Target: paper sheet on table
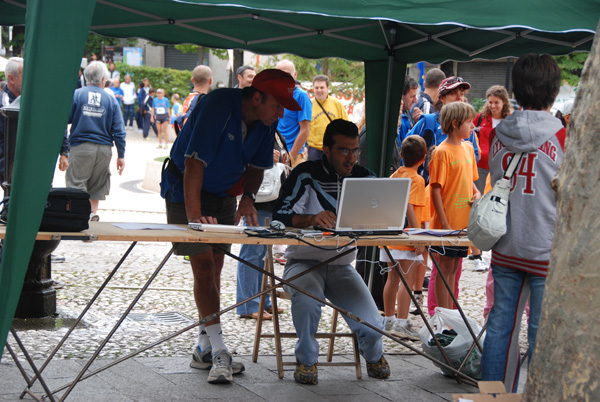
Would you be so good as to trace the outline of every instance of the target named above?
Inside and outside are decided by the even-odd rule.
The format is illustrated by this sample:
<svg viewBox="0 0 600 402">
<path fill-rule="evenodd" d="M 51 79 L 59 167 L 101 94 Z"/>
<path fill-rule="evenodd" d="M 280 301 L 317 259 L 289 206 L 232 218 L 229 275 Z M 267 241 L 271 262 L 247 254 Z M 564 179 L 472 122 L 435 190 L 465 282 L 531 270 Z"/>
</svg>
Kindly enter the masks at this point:
<svg viewBox="0 0 600 402">
<path fill-rule="evenodd" d="M 122 229 L 127 230 L 187 230 L 186 228 L 175 225 L 166 224 L 146 223 L 113 223 L 113 225 Z"/>
</svg>

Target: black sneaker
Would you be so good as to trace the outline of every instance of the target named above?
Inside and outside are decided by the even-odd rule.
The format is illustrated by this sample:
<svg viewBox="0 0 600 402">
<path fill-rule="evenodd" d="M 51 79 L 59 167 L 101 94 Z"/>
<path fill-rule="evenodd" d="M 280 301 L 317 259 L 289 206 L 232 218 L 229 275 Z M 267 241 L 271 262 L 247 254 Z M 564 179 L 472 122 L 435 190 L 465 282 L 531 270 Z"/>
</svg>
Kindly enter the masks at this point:
<svg viewBox="0 0 600 402">
<path fill-rule="evenodd" d="M 382 356 L 378 361 L 374 363 L 367 363 L 367 372 L 368 376 L 373 378 L 380 379 L 385 379 L 389 378 L 390 374 L 390 368 L 388 363 L 382 354 Z"/>
<path fill-rule="evenodd" d="M 316 364 L 309 366 L 303 364 L 297 360 L 296 367 L 294 373 L 294 380 L 298 383 L 308 385 L 314 385 L 318 384 L 318 370 Z"/>
</svg>

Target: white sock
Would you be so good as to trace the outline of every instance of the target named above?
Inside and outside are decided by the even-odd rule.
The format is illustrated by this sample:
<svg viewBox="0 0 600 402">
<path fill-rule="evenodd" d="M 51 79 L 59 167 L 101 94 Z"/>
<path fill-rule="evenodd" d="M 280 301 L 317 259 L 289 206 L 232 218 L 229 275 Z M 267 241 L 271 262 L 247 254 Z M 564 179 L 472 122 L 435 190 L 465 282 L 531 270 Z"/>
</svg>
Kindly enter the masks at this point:
<svg viewBox="0 0 600 402">
<path fill-rule="evenodd" d="M 205 329 L 205 324 L 203 324 L 199 326 L 199 336 L 198 345 L 202 351 L 206 350 L 210 345 L 210 341 Z"/>
<path fill-rule="evenodd" d="M 397 320 L 398 324 L 402 326 L 406 326 L 407 322 L 408 324 L 408 319 L 403 319 L 397 318 Z"/>
<path fill-rule="evenodd" d="M 205 327 L 206 332 L 210 341 L 212 348 L 213 353 L 221 349 L 228 350 L 224 342 L 222 332 L 221 323 L 212 325 Z"/>
<path fill-rule="evenodd" d="M 391 322 L 392 322 L 396 321 L 396 317 L 394 316 L 385 316 L 385 321 L 386 323 Z"/>
</svg>

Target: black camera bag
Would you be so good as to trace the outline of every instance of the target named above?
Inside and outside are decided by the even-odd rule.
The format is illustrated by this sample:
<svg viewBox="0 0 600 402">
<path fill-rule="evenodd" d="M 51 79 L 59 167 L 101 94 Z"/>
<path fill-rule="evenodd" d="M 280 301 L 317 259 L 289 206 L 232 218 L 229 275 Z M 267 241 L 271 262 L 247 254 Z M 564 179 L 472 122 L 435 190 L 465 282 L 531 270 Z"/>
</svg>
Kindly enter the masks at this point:
<svg viewBox="0 0 600 402">
<path fill-rule="evenodd" d="M 58 232 L 78 232 L 89 228 L 89 220 L 91 212 L 91 206 L 88 193 L 84 191 L 74 188 L 51 188 L 49 192 L 42 219 L 40 226 L 39 231 Z M 1 201 L 4 205 L 0 214 L 0 219 L 6 224 L 8 214 L 9 202 L 10 196 Z"/>
</svg>

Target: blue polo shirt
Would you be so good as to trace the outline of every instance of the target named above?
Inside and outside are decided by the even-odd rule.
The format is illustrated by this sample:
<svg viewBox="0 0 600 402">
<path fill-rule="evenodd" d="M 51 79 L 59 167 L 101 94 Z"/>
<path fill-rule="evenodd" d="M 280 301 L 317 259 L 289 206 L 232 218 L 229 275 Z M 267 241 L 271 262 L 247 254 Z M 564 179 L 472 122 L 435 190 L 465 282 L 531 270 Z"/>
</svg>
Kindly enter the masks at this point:
<svg viewBox="0 0 600 402">
<path fill-rule="evenodd" d="M 121 101 L 124 94 L 123 90 L 119 87 L 117 87 L 111 86 L 110 88 L 114 94 L 120 108 L 121 104 Z M 120 94 L 121 98 L 117 98 L 116 96 Z"/>
<path fill-rule="evenodd" d="M 249 126 L 246 139 L 242 141 L 242 117 L 241 112 L 242 90 L 233 88 L 226 88 L 213 91 L 202 98 L 194 109 L 173 145 L 170 156 L 180 172 L 184 171 L 186 158 L 192 157 L 203 162 L 205 166 L 202 190 L 223 197 L 229 195 L 233 196 L 241 194 L 239 185 L 249 164 L 262 169 L 272 168 L 276 123 L 269 127 L 258 121 Z M 164 170 L 161 185 L 161 196 L 172 202 L 184 202 L 183 180 L 168 170 Z"/>
<path fill-rule="evenodd" d="M 282 119 L 280 119 L 277 127 L 279 131 L 285 138 L 288 151 L 291 151 L 294 142 L 300 130 L 299 122 L 304 121 L 312 121 L 312 103 L 306 92 L 297 86 L 294 90 L 293 95 L 294 99 L 298 102 L 302 109 L 301 111 L 293 111 L 286 109 L 284 111 L 284 115 Z"/>
<path fill-rule="evenodd" d="M 170 109 L 170 103 L 166 97 L 164 97 L 160 99 L 156 96 L 153 100 L 152 104 L 152 108 L 155 109 L 155 114 L 158 115 L 167 115 L 168 113 L 168 109 Z"/>
</svg>

